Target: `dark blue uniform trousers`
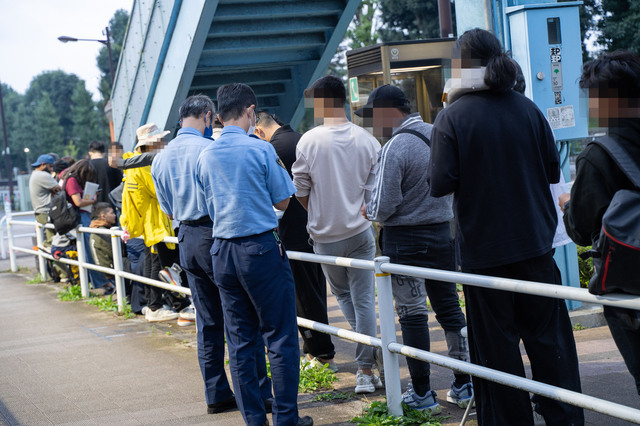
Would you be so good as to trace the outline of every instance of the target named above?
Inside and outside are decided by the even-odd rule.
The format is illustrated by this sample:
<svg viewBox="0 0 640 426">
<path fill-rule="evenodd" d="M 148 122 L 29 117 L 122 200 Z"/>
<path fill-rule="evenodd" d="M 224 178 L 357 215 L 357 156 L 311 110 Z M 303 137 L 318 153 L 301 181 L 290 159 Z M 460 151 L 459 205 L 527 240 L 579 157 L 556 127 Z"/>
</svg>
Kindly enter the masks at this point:
<svg viewBox="0 0 640 426">
<path fill-rule="evenodd" d="M 180 246 L 180 265 L 186 273 L 196 312 L 196 318 L 198 353 L 198 358 L 205 387 L 206 404 L 211 404 L 223 401 L 233 395 L 225 372 L 224 355 L 224 321 L 219 291 L 214 282 L 213 276 L 212 259 L 209 252 L 213 243 L 212 230 L 212 222 L 194 225 L 181 224 L 178 234 Z M 263 354 L 257 357 L 256 369 L 259 379 L 260 393 L 262 400 L 271 398 L 271 383 L 267 376 L 266 363 L 264 355 L 264 345 L 261 341 L 257 343 L 255 350 L 256 354 Z"/>
<path fill-rule="evenodd" d="M 262 234 L 242 238 L 228 239 L 215 238 L 211 251 L 215 273 L 215 281 L 219 288 L 223 306 L 230 359 L 230 368 L 237 401 L 246 423 L 250 425 L 262 425 L 266 420 L 266 413 L 260 397 L 256 368 L 256 353 L 254 349 L 261 333 L 268 350 L 275 400 L 273 407 L 273 419 L 275 425 L 295 425 L 298 419 L 297 400 L 299 377 L 299 353 L 295 301 L 295 286 L 286 254 L 278 249 L 273 230 Z"/>
</svg>

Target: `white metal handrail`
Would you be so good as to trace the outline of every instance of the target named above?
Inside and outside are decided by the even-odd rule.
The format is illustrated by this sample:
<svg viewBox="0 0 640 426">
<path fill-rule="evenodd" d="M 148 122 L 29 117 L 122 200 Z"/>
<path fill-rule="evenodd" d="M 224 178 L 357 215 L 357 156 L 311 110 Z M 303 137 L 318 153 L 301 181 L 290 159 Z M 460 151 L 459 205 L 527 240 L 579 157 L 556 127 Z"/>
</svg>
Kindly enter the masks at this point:
<svg viewBox="0 0 640 426">
<path fill-rule="evenodd" d="M 387 401 L 390 413 L 396 415 L 402 415 L 399 367 L 397 353 L 486 379 L 495 382 L 629 421 L 640 423 L 640 410 L 554 386 L 425 351 L 397 343 L 391 284 L 391 273 L 496 289 L 556 298 L 578 300 L 586 302 L 640 310 L 640 297 L 625 295 L 596 296 L 589 294 L 587 290 L 550 284 L 483 276 L 389 263 L 389 257 L 379 257 L 372 261 L 320 255 L 293 251 L 286 251 L 290 259 L 371 270 L 375 271 L 381 334 L 380 338 L 365 335 L 298 317 L 298 325 L 366 345 L 381 348 L 383 355 Z M 127 278 L 173 291 L 190 294 L 189 289 L 168 284 L 123 271 L 121 237 L 123 231 L 115 227 L 109 230 L 83 227 L 77 227 L 78 260 L 60 259 L 61 262 L 79 266 L 81 286 L 85 298 L 88 294 L 87 268 L 115 275 L 118 310 L 122 311 L 125 301 L 123 279 Z M 82 260 L 84 251 L 82 232 L 111 235 L 114 258 L 114 268 L 107 268 L 89 264 Z M 13 224 L 33 225 L 33 222 L 16 221 L 8 217 L 7 228 L 12 259 L 11 270 L 16 272 L 15 251 L 29 253 L 39 256 L 42 277 L 46 276 L 45 258 L 54 260 L 48 253 L 13 246 L 11 228 Z M 36 223 L 36 235 L 39 245 L 43 240 L 43 225 Z M 168 237 L 163 241 L 178 244 L 177 237 Z"/>
</svg>

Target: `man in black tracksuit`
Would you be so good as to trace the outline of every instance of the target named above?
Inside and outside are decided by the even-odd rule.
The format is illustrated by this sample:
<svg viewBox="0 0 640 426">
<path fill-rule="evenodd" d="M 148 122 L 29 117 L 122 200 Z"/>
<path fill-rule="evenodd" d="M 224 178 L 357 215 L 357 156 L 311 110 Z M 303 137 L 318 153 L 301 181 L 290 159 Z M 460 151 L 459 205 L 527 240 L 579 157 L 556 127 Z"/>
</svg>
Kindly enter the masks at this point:
<svg viewBox="0 0 640 426">
<path fill-rule="evenodd" d="M 327 307 L 326 281 L 320 265 L 316 263 L 290 260 L 290 264 L 295 282 L 297 315 L 303 318 L 328 324 Z M 255 134 L 262 139 L 271 143 L 274 147 L 278 156 L 291 176 L 291 167 L 296 159 L 296 146 L 302 134 L 293 131 L 289 125 L 280 125 L 268 112 L 260 111 L 256 113 L 256 129 Z M 294 196 L 279 223 L 279 234 L 287 250 L 291 250 L 312 253 L 313 249 L 309 244 L 309 235 L 306 230 L 307 220 L 307 212 Z M 303 339 L 303 351 L 311 365 L 321 365 L 328 363 L 330 369 L 337 371 L 334 360 L 335 351 L 329 335 L 312 330 L 300 327 L 299 331 Z"/>
<path fill-rule="evenodd" d="M 609 127 L 609 136 L 615 140 L 631 158 L 640 163 L 640 117 L 637 111 L 640 104 L 640 58 L 628 52 L 615 52 L 585 64 L 579 87 L 589 89 L 589 110 L 591 118 L 598 117 L 601 126 Z M 592 244 L 593 238 L 598 238 L 602 224 L 602 218 L 614 195 L 620 189 L 636 189 L 605 150 L 597 144 L 589 144 L 576 159 L 576 178 L 571 190 L 570 202 L 567 193 L 560 197 L 560 204 L 564 209 L 564 222 L 569 235 L 578 245 L 587 246 Z M 604 305 L 604 313 L 612 335 L 629 370 L 634 378 L 639 395 L 640 393 L 640 312 L 634 310 Z"/>
</svg>

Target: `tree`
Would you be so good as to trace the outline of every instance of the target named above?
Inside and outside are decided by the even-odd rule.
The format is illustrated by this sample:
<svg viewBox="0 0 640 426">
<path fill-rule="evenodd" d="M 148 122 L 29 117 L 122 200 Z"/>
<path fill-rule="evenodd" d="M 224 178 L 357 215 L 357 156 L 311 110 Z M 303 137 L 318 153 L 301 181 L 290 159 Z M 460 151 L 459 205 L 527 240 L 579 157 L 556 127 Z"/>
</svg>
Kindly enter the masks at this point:
<svg viewBox="0 0 640 426">
<path fill-rule="evenodd" d="M 80 80 L 75 74 L 68 74 L 60 70 L 55 71 L 46 71 L 33 78 L 24 98 L 24 104 L 27 109 L 35 108 L 41 100 L 46 92 L 49 96 L 49 100 L 52 105 L 52 111 L 55 111 L 55 116 L 59 118 L 59 125 L 61 125 L 63 130 L 63 144 L 71 138 L 73 129 L 72 106 L 73 102 L 72 97 L 77 85 Z"/>
<path fill-rule="evenodd" d="M 23 110 L 23 96 L 6 84 L 2 84 L 2 88 L 3 100 L 7 130 L 7 137 L 12 166 L 15 167 L 24 168 L 26 163 L 25 158 L 24 148 L 28 142 L 31 135 L 29 132 L 30 127 L 28 122 L 20 115 Z M 4 140 L 2 144 L 1 149 L 4 150 Z M 3 171 L 4 177 L 7 171 Z M 1 168 L 4 170 L 4 163 Z"/>
<path fill-rule="evenodd" d="M 35 156 L 50 152 L 61 153 L 64 151 L 66 143 L 64 137 L 64 130 L 60 123 L 60 119 L 57 114 L 49 95 L 46 91 L 37 102 L 36 106 L 32 113 L 32 136 L 31 143 L 29 147 Z"/>
<path fill-rule="evenodd" d="M 98 108 L 96 104 L 92 99 L 91 94 L 86 90 L 84 81 L 80 80 L 75 89 L 72 96 L 72 111 L 73 124 L 72 139 L 74 144 L 79 148 L 78 151 L 85 152 L 89 144 L 92 140 L 105 140 L 109 137 L 108 128 L 105 124 L 103 119 L 104 115 Z"/>
<path fill-rule="evenodd" d="M 379 0 L 381 14 L 384 24 L 381 30 L 382 41 L 412 40 L 430 38 L 439 38 L 440 34 L 439 27 L 439 18 L 437 0 Z"/>
<path fill-rule="evenodd" d="M 109 22 L 109 27 L 114 73 L 118 65 L 119 58 L 121 53 L 129 19 L 129 15 L 127 11 L 119 8 Z M 106 46 L 101 48 L 97 58 L 97 65 L 102 74 L 100 83 L 99 90 L 104 100 L 109 99 L 112 91 L 109 60 L 108 50 Z"/>
<path fill-rule="evenodd" d="M 640 55 L 640 3 L 636 0 L 600 0 L 602 13 L 601 17 L 597 22 L 595 26 L 599 32 L 597 43 L 607 51 L 612 51 L 620 49 L 629 50 Z"/>
</svg>

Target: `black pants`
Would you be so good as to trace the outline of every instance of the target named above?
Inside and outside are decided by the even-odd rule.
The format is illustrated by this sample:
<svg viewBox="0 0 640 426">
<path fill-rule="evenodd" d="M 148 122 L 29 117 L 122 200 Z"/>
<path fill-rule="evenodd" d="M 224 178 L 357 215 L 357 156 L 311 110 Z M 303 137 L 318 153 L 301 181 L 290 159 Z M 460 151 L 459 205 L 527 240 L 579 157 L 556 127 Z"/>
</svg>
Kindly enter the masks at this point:
<svg viewBox="0 0 640 426">
<path fill-rule="evenodd" d="M 327 303 L 326 281 L 320 264 L 309 262 L 289 260 L 295 284 L 296 296 L 296 310 L 299 317 L 323 323 L 328 324 Z M 330 335 L 305 328 L 298 327 L 303 340 L 303 353 L 326 359 L 334 359 L 335 351 Z M 313 248 L 309 248 L 301 251 L 313 253 Z"/>
<path fill-rule="evenodd" d="M 581 392 L 577 353 L 571 325 L 564 300 L 469 286 L 464 286 L 469 334 L 470 359 L 473 363 L 524 377 L 525 373 L 519 346 L 521 338 L 530 361 L 534 380 L 575 391 Z M 531 402 L 527 392 L 473 377 L 477 405 L 478 421 L 480 425 L 533 425 Z M 511 264 L 486 269 L 464 270 L 475 274 L 559 284 L 562 280 L 551 253 Z M 542 397 L 535 397 L 547 425 L 584 425 L 583 409 Z"/>
<path fill-rule="evenodd" d="M 164 266 L 171 266 L 174 262 L 179 263 L 179 254 L 178 249 L 172 250 L 167 247 L 165 243 L 160 243 L 155 245 L 157 253 L 151 253 L 150 248 L 145 246 L 145 276 L 152 279 L 159 280 L 159 273 Z M 145 296 L 147 300 L 147 306 L 153 311 L 155 311 L 163 306 L 165 302 L 178 312 L 191 304 L 188 297 L 171 292 L 155 286 L 145 285 Z"/>
<path fill-rule="evenodd" d="M 622 356 L 629 371 L 634 379 L 638 393 L 640 394 L 640 312 L 629 309 L 604 306 L 604 315 L 606 319 L 613 338 Z"/>
</svg>

